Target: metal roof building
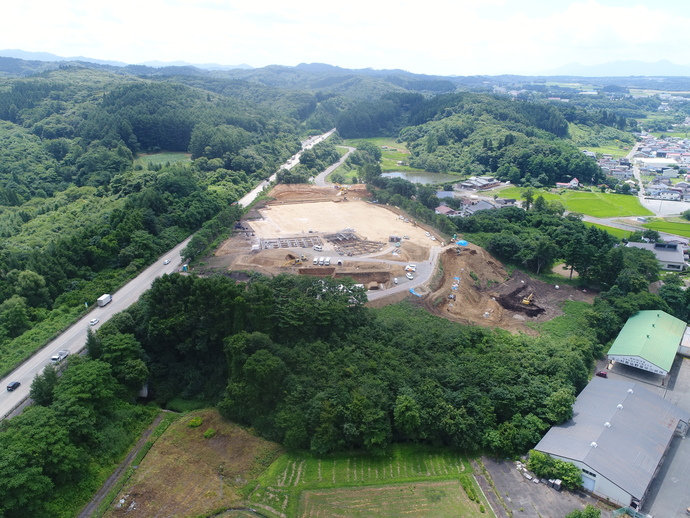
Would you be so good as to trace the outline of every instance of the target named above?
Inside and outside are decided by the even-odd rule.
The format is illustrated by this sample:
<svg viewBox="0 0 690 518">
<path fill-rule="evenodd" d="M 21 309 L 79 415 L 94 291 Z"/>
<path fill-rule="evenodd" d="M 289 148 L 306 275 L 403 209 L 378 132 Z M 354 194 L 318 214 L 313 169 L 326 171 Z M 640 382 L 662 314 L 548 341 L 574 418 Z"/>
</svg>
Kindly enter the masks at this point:
<svg viewBox="0 0 690 518">
<path fill-rule="evenodd" d="M 644 310 L 629 318 L 608 352 L 608 359 L 665 376 L 670 370 L 674 360 L 686 328 L 685 322 L 659 310 Z"/>
<path fill-rule="evenodd" d="M 671 271 L 683 271 L 685 268 L 684 250 L 675 243 L 644 243 L 630 242 L 625 246 L 629 247 L 649 250 L 653 252 L 657 258 L 661 269 Z"/>
<path fill-rule="evenodd" d="M 690 414 L 639 385 L 631 382 L 594 378 L 577 398 L 573 408 L 573 418 L 564 424 L 552 427 L 534 449 L 571 463 L 582 469 L 583 487 L 598 496 L 623 506 L 641 507 L 650 484 L 661 466 L 674 435 L 686 435 Z"/>
</svg>

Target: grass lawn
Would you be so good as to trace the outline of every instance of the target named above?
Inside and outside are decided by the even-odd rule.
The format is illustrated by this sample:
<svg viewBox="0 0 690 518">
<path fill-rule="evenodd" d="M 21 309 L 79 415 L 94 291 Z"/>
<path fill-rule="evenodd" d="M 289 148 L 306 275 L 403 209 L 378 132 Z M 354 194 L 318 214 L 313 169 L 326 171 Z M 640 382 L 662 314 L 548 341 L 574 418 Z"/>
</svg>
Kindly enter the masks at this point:
<svg viewBox="0 0 690 518">
<path fill-rule="evenodd" d="M 568 211 L 580 213 L 600 218 L 654 215 L 653 213 L 641 205 L 637 197 L 628 195 L 614 194 L 586 191 L 564 190 L 559 194 L 543 190 L 535 190 L 535 198 L 541 194 L 547 201 L 560 201 Z M 521 199 L 523 188 L 514 187 L 500 191 L 502 197 Z"/>
<path fill-rule="evenodd" d="M 159 165 L 165 165 L 169 162 L 171 164 L 185 162 L 191 162 L 191 154 L 179 152 L 161 152 L 159 153 L 140 155 L 135 161 L 135 165 L 140 165 L 145 168 L 150 164 Z"/>
<path fill-rule="evenodd" d="M 472 517 L 487 516 L 479 512 L 479 504 L 470 500 L 458 481 L 463 479 L 480 494 L 471 475 L 471 468 L 467 460 L 460 454 L 452 451 L 415 446 L 398 445 L 386 456 L 377 457 L 353 454 L 343 454 L 319 458 L 306 454 L 287 454 L 282 456 L 259 478 L 255 488 L 248 496 L 250 506 L 261 510 L 269 516 L 386 516 L 403 514 L 404 509 L 415 510 L 413 516 L 463 516 Z M 486 502 L 482 498 L 481 503 L 488 509 Z M 395 502 L 400 497 L 401 504 Z"/>
</svg>

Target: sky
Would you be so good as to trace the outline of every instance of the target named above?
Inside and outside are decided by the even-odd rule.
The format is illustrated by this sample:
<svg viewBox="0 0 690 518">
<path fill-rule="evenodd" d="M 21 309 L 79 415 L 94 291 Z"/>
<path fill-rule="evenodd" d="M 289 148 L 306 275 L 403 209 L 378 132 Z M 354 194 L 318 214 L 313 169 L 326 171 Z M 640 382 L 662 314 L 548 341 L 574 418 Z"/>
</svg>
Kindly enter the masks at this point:
<svg viewBox="0 0 690 518">
<path fill-rule="evenodd" d="M 665 59 L 679 65 L 690 65 L 690 11 L 685 0 L 396 0 L 350 0 L 343 2 L 304 0 L 73 0 L 28 0 L 7 2 L 2 9 L 0 48 L 51 53 L 67 57 L 79 56 L 130 63 L 183 61 L 196 64 L 211 63 L 260 67 L 274 64 L 292 66 L 302 63 L 326 63 L 346 68 L 401 69 L 416 73 L 442 75 L 542 74 L 572 63 L 595 65 L 627 59 L 652 63 Z"/>
</svg>

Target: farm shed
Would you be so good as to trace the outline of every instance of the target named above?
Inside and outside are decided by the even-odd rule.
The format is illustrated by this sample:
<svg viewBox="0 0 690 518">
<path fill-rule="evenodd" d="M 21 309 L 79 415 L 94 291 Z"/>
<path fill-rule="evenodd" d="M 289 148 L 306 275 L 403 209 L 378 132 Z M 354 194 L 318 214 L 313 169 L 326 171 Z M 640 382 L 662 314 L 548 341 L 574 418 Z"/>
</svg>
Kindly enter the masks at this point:
<svg viewBox="0 0 690 518">
<path fill-rule="evenodd" d="M 686 328 L 685 322 L 659 310 L 644 310 L 629 318 L 608 352 L 608 359 L 664 376 L 668 374 L 681 344 Z"/>
<path fill-rule="evenodd" d="M 582 470 L 582 482 L 585 489 L 622 507 L 627 506 L 640 509 L 647 494 L 649 486 L 661 467 L 674 436 L 686 436 L 690 414 L 633 382 L 604 379 L 594 377 L 578 397 L 573 408 L 573 418 L 562 425 L 552 427 L 534 449 L 558 459 L 573 463 Z"/>
</svg>

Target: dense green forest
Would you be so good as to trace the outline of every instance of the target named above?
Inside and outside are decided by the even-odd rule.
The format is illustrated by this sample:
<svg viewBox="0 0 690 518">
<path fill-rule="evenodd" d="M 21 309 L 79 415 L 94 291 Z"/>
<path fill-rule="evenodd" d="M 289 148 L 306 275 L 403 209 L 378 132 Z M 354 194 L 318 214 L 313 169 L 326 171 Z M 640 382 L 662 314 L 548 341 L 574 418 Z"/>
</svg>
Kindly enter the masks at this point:
<svg viewBox="0 0 690 518">
<path fill-rule="evenodd" d="M 461 325 L 434 317 L 409 302 L 375 310 L 363 307 L 367 294 L 350 281 L 251 274 L 245 283 L 221 275 L 202 278 L 173 274 L 159 278 L 137 304 L 107 322 L 87 340 L 88 356 L 68 358 L 61 376 L 50 366 L 33 382 L 31 395 L 37 403 L 20 416 L 0 423 L 0 516 L 70 516 L 95 490 L 103 475 L 152 416 L 152 409 L 135 403 L 138 390 L 148 379 L 154 403 L 165 406 L 176 397 L 216 405 L 223 414 L 290 448 L 321 454 L 352 449 L 383 455 L 394 442 L 418 442 L 509 456 L 526 453 L 550 425 L 569 419 L 575 395 L 586 385 L 593 364 L 629 316 L 641 309 L 660 309 L 687 319 L 690 300 L 677 277 L 667 276 L 658 296 L 647 291 L 660 272 L 651 252 L 617 246 L 617 240 L 540 198 L 527 200 L 528 210 L 505 208 L 455 220 L 434 214 L 436 188 L 381 177 L 380 149 L 364 144 L 348 160 L 381 203 L 390 203 L 447 234 L 459 232 L 506 263 L 539 274 L 560 259 L 579 273 L 581 284 L 602 290 L 594 305 L 568 304 L 565 316 L 541 326 L 539 338 Z M 300 149 L 300 137 L 336 126 L 342 136 L 392 135 L 408 145 L 413 166 L 428 170 L 492 175 L 516 183 L 539 186 L 574 178 L 598 184 L 600 171 L 570 140 L 572 127 L 591 127 L 611 135 L 633 128 L 629 118 L 647 105 L 630 101 L 610 105 L 604 97 L 563 106 L 509 99 L 486 93 L 483 78 L 450 79 L 416 76 L 398 71 L 355 73 L 317 65 L 211 74 L 187 67 L 156 70 L 146 67 L 62 66 L 55 70 L 0 60 L 26 77 L 0 77 L 0 349 L 5 373 L 75 318 L 102 293 L 111 291 L 195 231 L 184 255 L 193 260 L 228 233 L 242 213 L 234 202 Z M 280 182 L 301 182 L 339 158 L 332 141 L 303 152 L 301 166 L 279 173 Z M 160 151 L 189 153 L 189 162 L 134 166 L 137 155 Z"/>
<path fill-rule="evenodd" d="M 274 173 L 280 163 L 300 149 L 299 121 L 249 102 L 184 85 L 71 67 L 29 78 L 0 80 L 0 235 L 4 238 L 0 246 L 0 351 L 4 351 L 2 369 L 6 370 L 42 344 L 34 338 L 15 343 L 27 331 L 45 326 L 44 339 L 67 324 L 104 292 L 109 292 L 227 208 L 259 182 Z M 161 151 L 190 152 L 191 162 L 169 165 L 133 166 L 137 154 Z M 219 231 L 202 233 L 218 237 Z M 235 221 L 239 214 L 228 216 Z"/>
<path fill-rule="evenodd" d="M 600 183 L 604 177 L 595 161 L 583 155 L 569 138 L 569 119 L 605 125 L 625 125 L 616 117 L 602 118 L 602 114 L 588 114 L 583 110 L 572 108 L 566 113 L 554 105 L 543 103 L 516 102 L 505 97 L 468 93 L 439 95 L 429 99 L 417 94 L 387 94 L 376 102 L 359 102 L 341 113 L 337 127 L 340 135 L 346 138 L 381 136 L 392 136 L 405 143 L 411 154 L 409 166 L 432 172 L 456 172 L 468 175 L 488 174 L 513 183 L 539 186 L 565 182 L 577 177 L 581 182 L 592 184 Z"/>
</svg>

